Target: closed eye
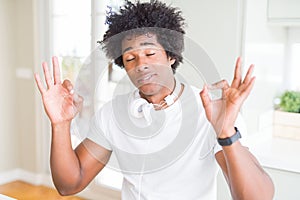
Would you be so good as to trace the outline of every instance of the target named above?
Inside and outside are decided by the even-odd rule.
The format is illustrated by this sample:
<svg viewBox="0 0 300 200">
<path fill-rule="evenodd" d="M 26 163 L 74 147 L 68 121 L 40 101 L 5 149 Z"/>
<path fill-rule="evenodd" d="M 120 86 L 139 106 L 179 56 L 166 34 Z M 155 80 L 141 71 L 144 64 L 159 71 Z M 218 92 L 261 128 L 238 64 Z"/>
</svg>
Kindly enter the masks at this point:
<svg viewBox="0 0 300 200">
<path fill-rule="evenodd" d="M 151 56 L 155 55 L 155 53 L 147 53 L 146 56 Z"/>
<path fill-rule="evenodd" d="M 133 61 L 135 58 L 136 57 L 129 57 L 131 58 L 127 58 L 126 61 L 127 62 Z"/>
</svg>

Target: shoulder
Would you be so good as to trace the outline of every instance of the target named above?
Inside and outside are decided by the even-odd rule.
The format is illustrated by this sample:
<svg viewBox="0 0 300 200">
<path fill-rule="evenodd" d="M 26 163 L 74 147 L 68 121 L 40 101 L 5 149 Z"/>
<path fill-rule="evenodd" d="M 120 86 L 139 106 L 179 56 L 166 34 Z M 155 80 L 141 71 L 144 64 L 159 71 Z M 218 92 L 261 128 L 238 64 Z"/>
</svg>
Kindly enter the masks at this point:
<svg viewBox="0 0 300 200">
<path fill-rule="evenodd" d="M 204 112 L 204 110 L 200 95 L 201 89 L 192 85 L 191 85 L 184 83 L 185 86 L 183 98 L 187 99 L 190 106 L 194 106 L 197 107 L 197 110 L 202 113 Z"/>
<path fill-rule="evenodd" d="M 127 108 L 130 102 L 130 100 L 133 95 L 133 93 L 129 93 L 127 94 L 119 95 L 115 96 L 112 100 L 102 103 L 98 106 L 95 112 L 96 115 L 106 115 L 118 112 Z"/>
</svg>

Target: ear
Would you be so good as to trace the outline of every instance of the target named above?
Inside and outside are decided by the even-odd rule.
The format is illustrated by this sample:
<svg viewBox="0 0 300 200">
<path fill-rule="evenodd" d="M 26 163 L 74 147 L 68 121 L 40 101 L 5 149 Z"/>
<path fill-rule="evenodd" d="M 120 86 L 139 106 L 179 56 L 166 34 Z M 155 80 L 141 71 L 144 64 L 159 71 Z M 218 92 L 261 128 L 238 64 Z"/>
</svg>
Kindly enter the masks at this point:
<svg viewBox="0 0 300 200">
<path fill-rule="evenodd" d="M 176 59 L 175 58 L 169 57 L 170 66 L 171 65 L 173 65 L 175 63 Z"/>
</svg>

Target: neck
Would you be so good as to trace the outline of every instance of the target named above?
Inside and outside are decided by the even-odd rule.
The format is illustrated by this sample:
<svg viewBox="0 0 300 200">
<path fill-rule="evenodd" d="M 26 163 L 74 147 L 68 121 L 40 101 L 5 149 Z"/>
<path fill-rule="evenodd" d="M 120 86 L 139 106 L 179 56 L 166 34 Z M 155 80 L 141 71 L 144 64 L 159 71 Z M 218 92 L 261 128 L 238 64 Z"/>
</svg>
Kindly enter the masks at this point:
<svg viewBox="0 0 300 200">
<path fill-rule="evenodd" d="M 158 110 L 164 109 L 172 105 L 181 95 L 183 91 L 184 87 L 185 86 L 178 81 L 177 83 L 174 79 L 172 90 L 166 88 L 162 88 L 165 90 L 159 92 L 158 95 L 140 95 L 141 97 L 146 99 L 148 102 L 153 104 L 155 109 Z"/>
<path fill-rule="evenodd" d="M 159 91 L 155 94 L 148 95 L 141 92 L 140 91 L 140 96 L 145 99 L 150 103 L 154 104 L 158 104 L 165 100 L 164 99 L 164 98 L 171 94 L 174 90 L 176 85 L 176 82 L 174 78 L 169 85 L 170 86 L 165 87 L 161 87 Z"/>
<path fill-rule="evenodd" d="M 158 94 L 154 95 L 147 95 L 141 94 L 141 97 L 145 99 L 150 103 L 154 104 L 158 104 L 163 101 L 164 101 L 164 98 L 170 94 L 171 94 L 172 90 L 171 93 L 168 89 L 168 91 L 162 92 Z"/>
</svg>

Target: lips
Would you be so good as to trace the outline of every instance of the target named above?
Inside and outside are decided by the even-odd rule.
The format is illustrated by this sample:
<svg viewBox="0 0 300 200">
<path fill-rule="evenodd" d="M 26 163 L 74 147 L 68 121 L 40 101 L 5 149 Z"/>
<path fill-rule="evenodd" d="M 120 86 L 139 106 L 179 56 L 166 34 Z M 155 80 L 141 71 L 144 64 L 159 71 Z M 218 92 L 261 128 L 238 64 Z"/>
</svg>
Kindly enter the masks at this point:
<svg viewBox="0 0 300 200">
<path fill-rule="evenodd" d="M 141 77 L 137 79 L 137 83 L 139 84 L 143 84 L 151 82 L 151 81 L 155 74 L 148 74 L 144 75 Z"/>
</svg>

